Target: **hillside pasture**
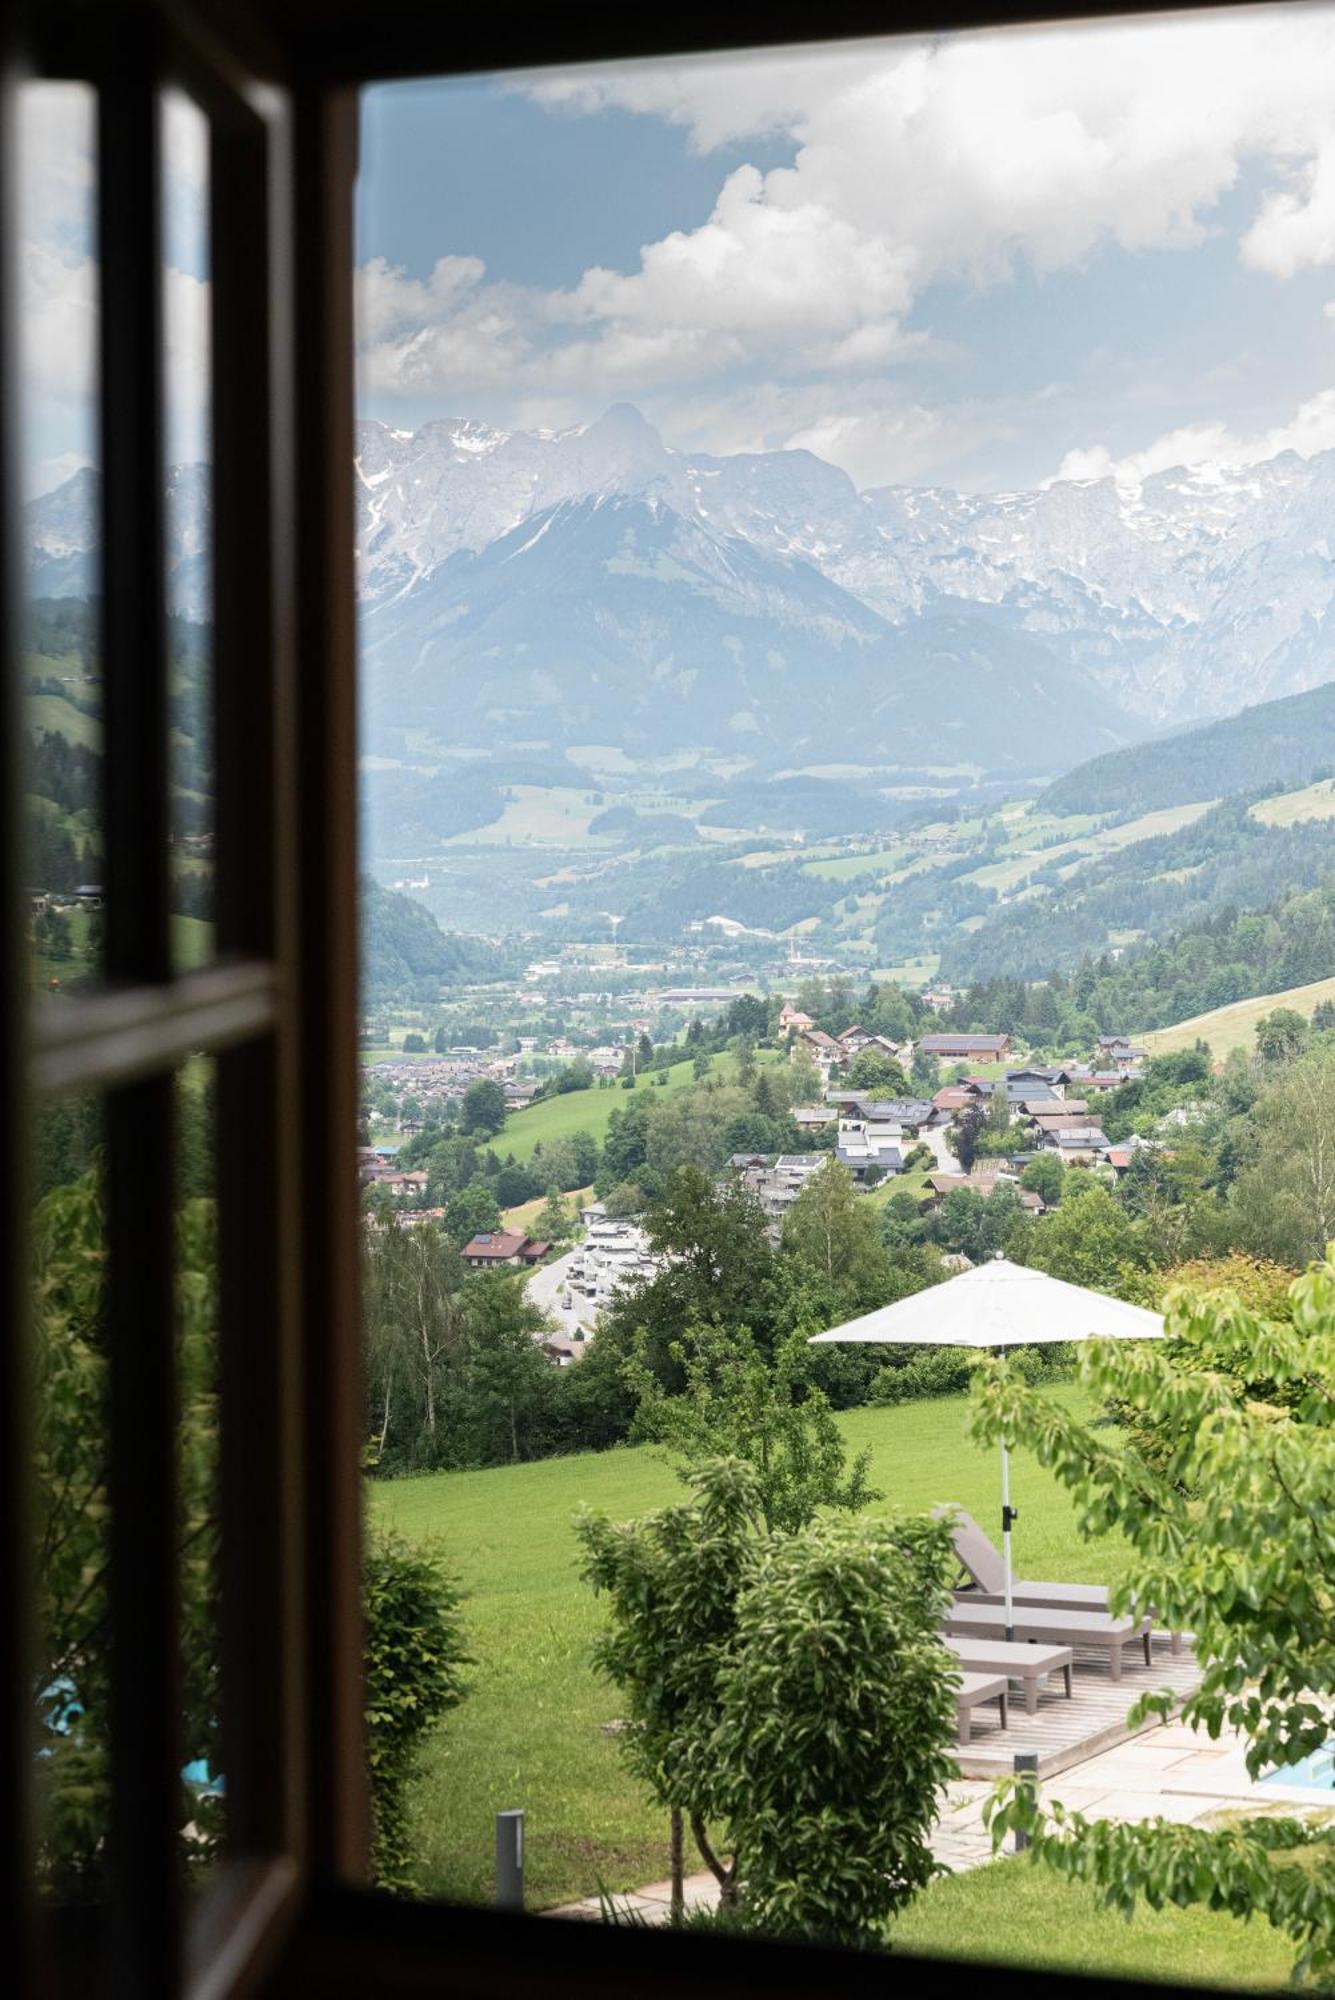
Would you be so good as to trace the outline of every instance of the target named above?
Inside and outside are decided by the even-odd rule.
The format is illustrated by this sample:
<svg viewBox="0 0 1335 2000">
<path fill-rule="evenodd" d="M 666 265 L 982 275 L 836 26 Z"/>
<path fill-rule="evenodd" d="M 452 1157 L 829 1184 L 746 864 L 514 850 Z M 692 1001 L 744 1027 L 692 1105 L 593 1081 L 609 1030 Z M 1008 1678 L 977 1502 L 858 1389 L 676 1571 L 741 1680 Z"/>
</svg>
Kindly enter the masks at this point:
<svg viewBox="0 0 1335 2000">
<path fill-rule="evenodd" d="M 1236 1047 L 1252 1049 L 1257 1022 L 1278 1007 L 1290 1008 L 1309 1018 L 1320 1003 L 1335 1000 L 1335 979 L 1328 979 L 1241 1001 L 1196 1016 L 1172 1026 L 1139 1034 L 1133 1038 L 1154 1056 L 1192 1047 L 1198 1039 L 1208 1043 L 1215 1058 L 1220 1060 Z"/>
<path fill-rule="evenodd" d="M 1302 822 L 1335 817 L 1335 779 L 1325 778 L 1303 788 L 1259 801 L 1250 808 L 1251 817 L 1263 824 L 1274 827 L 1286 827 Z"/>
</svg>

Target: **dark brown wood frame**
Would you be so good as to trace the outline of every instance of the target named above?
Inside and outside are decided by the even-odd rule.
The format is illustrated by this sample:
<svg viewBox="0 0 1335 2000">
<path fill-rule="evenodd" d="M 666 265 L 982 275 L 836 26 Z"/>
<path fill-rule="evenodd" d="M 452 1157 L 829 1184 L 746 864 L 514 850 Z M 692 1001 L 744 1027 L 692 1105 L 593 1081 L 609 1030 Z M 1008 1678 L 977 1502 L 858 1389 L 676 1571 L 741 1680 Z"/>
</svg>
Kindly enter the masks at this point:
<svg viewBox="0 0 1335 2000">
<path fill-rule="evenodd" d="M 0 847 L 3 851 L 0 1236 L 0 1836 L 11 1972 L 22 1992 L 84 1981 L 90 1948 L 103 1986 L 120 1995 L 670 1992 L 954 1991 L 958 1969 L 502 1917 L 484 1912 L 396 1906 L 366 1891 L 367 1811 L 361 1720 L 358 1215 L 350 1146 L 357 1116 L 356 745 L 352 468 L 352 214 L 358 85 L 379 79 L 1129 11 L 1125 6 L 844 1 L 814 17 L 775 5 L 645 10 L 584 0 L 460 9 L 429 0 L 43 0 L 0 10 L 0 114 L 7 132 L 19 79 L 33 73 L 85 78 L 97 90 L 106 727 L 107 979 L 105 991 L 29 1017 L 21 895 L 21 628 L 15 538 L 13 227 L 0 268 L 0 638 L 8 666 L 0 701 Z M 107 1111 L 115 1800 L 106 1927 L 74 1949 L 39 1922 L 28 1897 L 31 1831 L 26 1325 L 27 1110 L 34 1092 L 96 1090 Z M 168 81 L 192 91 L 210 119 L 217 738 L 217 962 L 173 975 L 168 953 L 165 584 L 162 547 L 162 405 L 159 97 Z M 175 1069 L 201 1050 L 218 1061 L 224 1718 L 230 1857 L 210 1898 L 187 1919 L 174 1864 L 174 1440 L 171 1090 Z M 1065 1990 L 1067 1982 L 988 1972 L 995 1993 Z M 0 152 L 0 217 L 12 221 L 12 161 Z"/>
</svg>

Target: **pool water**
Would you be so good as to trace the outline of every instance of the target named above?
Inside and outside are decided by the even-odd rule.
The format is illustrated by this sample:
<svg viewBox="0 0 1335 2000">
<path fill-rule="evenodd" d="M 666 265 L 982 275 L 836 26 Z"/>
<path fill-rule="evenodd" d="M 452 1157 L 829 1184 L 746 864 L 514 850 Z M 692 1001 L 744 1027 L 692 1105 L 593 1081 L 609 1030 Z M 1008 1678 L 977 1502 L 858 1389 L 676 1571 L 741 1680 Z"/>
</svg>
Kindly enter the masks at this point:
<svg viewBox="0 0 1335 2000">
<path fill-rule="evenodd" d="M 1258 1781 L 1263 1786 L 1270 1786 L 1335 1792 L 1335 1743 L 1331 1741 L 1295 1764 L 1273 1768 Z"/>
</svg>

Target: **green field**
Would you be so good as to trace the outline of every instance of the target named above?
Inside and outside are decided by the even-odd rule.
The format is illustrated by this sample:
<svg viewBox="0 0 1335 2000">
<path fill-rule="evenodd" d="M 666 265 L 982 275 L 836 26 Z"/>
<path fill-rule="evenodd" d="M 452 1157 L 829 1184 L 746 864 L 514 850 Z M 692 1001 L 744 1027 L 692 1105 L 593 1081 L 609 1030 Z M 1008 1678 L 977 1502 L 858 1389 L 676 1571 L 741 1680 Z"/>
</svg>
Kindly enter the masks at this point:
<svg viewBox="0 0 1335 2000">
<path fill-rule="evenodd" d="M 598 1086 L 545 1099 L 510 1115 L 495 1144 L 499 1152 L 512 1152 L 521 1164 L 530 1157 L 536 1145 L 584 1131 L 602 1142 L 612 1110 L 624 1109 L 633 1096 L 615 1083 L 606 1089 Z M 640 1079 L 635 1090 L 659 1098 L 691 1087 L 694 1081 L 692 1061 L 682 1061 L 667 1069 L 667 1085 L 657 1085 L 654 1072 Z M 735 1058 L 728 1052 L 714 1057 L 711 1076 L 731 1081 L 735 1073 Z M 756 1060 L 779 1061 L 778 1052 L 760 1051 Z"/>
<path fill-rule="evenodd" d="M 1134 1039 L 1152 1054 L 1164 1054 L 1191 1047 L 1199 1039 L 1208 1043 L 1215 1058 L 1220 1060 L 1236 1047 L 1253 1048 L 1256 1023 L 1277 1007 L 1291 1008 L 1309 1018 L 1318 1004 L 1335 999 L 1335 979 L 1325 979 L 1284 991 L 1244 1000 L 1199 1015 L 1169 1027 L 1138 1034 Z"/>
<path fill-rule="evenodd" d="M 1065 1882 L 1022 1859 L 1010 1858 L 933 1883 L 889 1930 L 890 1946 L 926 1956 L 964 1957 L 987 1962 L 1085 1975 L 1100 1974 L 1249 1991 L 1285 1987 L 1295 1952 L 1268 1924 L 1247 1924 L 1225 1914 L 1199 1909 L 1153 1911 L 1141 1905 L 1130 1922 L 1101 1908 L 1092 1890 Z"/>
<path fill-rule="evenodd" d="M 619 1715 L 618 1696 L 591 1673 L 588 1648 L 601 1614 L 578 1578 L 572 1518 L 582 1503 L 625 1519 L 669 1500 L 681 1489 L 662 1454 L 640 1447 L 486 1471 L 397 1480 L 372 1487 L 372 1516 L 416 1539 L 437 1536 L 469 1593 L 466 1614 L 477 1664 L 469 1700 L 444 1724 L 431 1752 L 419 1799 L 421 1885 L 430 1893 L 477 1900 L 490 1893 L 494 1812 L 520 1805 L 528 1812 L 529 1876 L 534 1906 L 542 1907 L 595 1892 L 600 1881 L 619 1891 L 659 1878 L 667 1871 L 666 1828 L 628 1777 L 606 1724 Z M 998 1506 L 996 1457 L 965 1442 L 962 1397 L 894 1408 L 853 1410 L 838 1419 L 851 1447 L 872 1449 L 872 1481 L 885 1495 L 877 1510 L 957 1501 L 986 1521 Z M 1064 1579 L 1110 1580 L 1122 1567 L 1121 1543 L 1080 1544 L 1067 1498 L 1027 1454 L 1019 1453 L 1013 1474 L 1022 1523 L 1017 1551 L 1025 1573 Z"/>
<path fill-rule="evenodd" d="M 912 850 L 901 843 L 873 851 L 808 862 L 802 871 L 807 875 L 826 880 L 849 880 L 861 875 L 881 872 L 899 867 Z"/>
<path fill-rule="evenodd" d="M 24 715 L 30 733 L 35 737 L 45 733 L 59 733 L 72 742 L 100 752 L 102 736 L 101 725 L 97 718 L 86 713 L 64 697 L 59 695 L 30 693 L 24 697 Z"/>
</svg>

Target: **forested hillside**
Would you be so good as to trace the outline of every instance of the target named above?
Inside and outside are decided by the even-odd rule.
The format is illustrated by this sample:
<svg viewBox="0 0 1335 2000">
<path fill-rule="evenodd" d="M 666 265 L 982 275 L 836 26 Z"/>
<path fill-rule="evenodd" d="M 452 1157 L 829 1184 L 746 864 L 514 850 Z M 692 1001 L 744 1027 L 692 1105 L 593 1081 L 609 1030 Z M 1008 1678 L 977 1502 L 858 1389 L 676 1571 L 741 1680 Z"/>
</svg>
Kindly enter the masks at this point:
<svg viewBox="0 0 1335 2000">
<path fill-rule="evenodd" d="M 1061 1040 L 1076 1016 L 1103 1033 L 1134 1033 L 1169 1025 L 1232 1002 L 1335 976 L 1335 876 L 1327 873 L 1317 887 L 1284 894 L 1264 909 L 1226 909 L 1202 919 L 1162 944 L 1129 949 L 1116 958 L 1106 953 L 1088 956 L 1068 972 L 1057 971 L 1041 986 L 1013 978 L 983 977 L 969 986 L 947 1018 L 952 1025 L 1026 1034 L 1036 1041 Z"/>
<path fill-rule="evenodd" d="M 364 875 L 360 884 L 362 919 L 364 989 L 373 998 L 412 988 L 420 982 L 431 984 L 496 976 L 501 969 L 500 954 L 481 941 L 443 932 L 426 909 L 409 897 L 381 887 Z"/>
<path fill-rule="evenodd" d="M 960 985 L 981 978 L 1044 978 L 1055 968 L 1070 971 L 1085 957 L 1106 951 L 1110 937 L 1126 945 L 1160 942 L 1235 907 L 1262 908 L 1293 887 L 1312 887 L 1328 874 L 1332 857 L 1331 824 L 1318 820 L 1271 828 L 1252 816 L 1246 798 L 1230 799 L 1177 833 L 1137 843 L 1065 880 L 1060 858 L 1034 873 L 1033 882 L 1047 885 L 1050 893 L 1009 903 L 975 931 L 947 934 L 942 940 L 941 972 Z"/>
<path fill-rule="evenodd" d="M 1245 791 L 1288 789 L 1302 786 L 1335 766 L 1335 683 L 1328 683 L 1305 693 L 1253 706 L 1221 721 L 1131 748 L 1108 752 L 1058 778 L 1040 797 L 1039 807 L 1057 814 L 1117 812 L 1120 817 Z"/>
</svg>

